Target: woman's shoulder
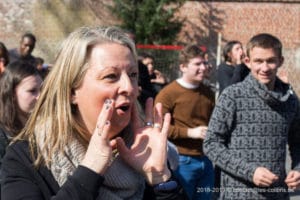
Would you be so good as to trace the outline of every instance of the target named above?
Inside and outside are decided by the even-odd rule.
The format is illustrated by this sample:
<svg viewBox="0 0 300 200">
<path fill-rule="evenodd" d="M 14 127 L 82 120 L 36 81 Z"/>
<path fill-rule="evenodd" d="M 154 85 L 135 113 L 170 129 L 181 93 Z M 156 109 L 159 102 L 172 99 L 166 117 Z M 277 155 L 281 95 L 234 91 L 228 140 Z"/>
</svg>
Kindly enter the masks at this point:
<svg viewBox="0 0 300 200">
<path fill-rule="evenodd" d="M 24 140 L 20 140 L 12 143 L 8 146 L 6 150 L 6 155 L 4 156 L 10 158 L 14 157 L 16 159 L 18 158 L 23 160 L 25 159 L 29 160 L 28 159 L 32 160 L 30 158 L 30 154 L 28 142 Z"/>
<path fill-rule="evenodd" d="M 13 142 L 9 145 L 9 148 L 18 149 L 28 149 L 29 145 L 28 141 L 26 140 L 17 140 Z"/>
</svg>

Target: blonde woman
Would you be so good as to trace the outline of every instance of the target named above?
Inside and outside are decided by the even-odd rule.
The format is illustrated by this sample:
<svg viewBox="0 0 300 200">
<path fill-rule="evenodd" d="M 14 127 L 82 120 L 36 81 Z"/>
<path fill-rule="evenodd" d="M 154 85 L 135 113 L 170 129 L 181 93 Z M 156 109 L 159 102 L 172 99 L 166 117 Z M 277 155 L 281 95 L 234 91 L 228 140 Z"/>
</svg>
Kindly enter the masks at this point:
<svg viewBox="0 0 300 200">
<path fill-rule="evenodd" d="M 171 173 L 167 166 L 167 133 L 170 121 L 170 114 L 162 115 L 161 103 L 152 108 L 152 100 L 147 101 L 145 123 L 141 123 L 136 107 L 138 91 L 137 76 L 138 72 L 136 51 L 134 44 L 122 30 L 112 27 L 99 27 L 93 28 L 83 27 L 70 34 L 62 45 L 53 68 L 45 81 L 40 97 L 32 114 L 25 128 L 9 147 L 3 162 L 3 169 L 2 198 L 11 200 L 18 199 L 44 199 L 70 199 L 74 200 L 97 199 L 113 200 L 118 199 L 144 199 L 145 181 L 153 190 L 155 194 L 166 193 L 165 199 L 169 199 L 170 194 L 174 194 L 176 189 L 176 182 L 170 180 Z"/>
</svg>

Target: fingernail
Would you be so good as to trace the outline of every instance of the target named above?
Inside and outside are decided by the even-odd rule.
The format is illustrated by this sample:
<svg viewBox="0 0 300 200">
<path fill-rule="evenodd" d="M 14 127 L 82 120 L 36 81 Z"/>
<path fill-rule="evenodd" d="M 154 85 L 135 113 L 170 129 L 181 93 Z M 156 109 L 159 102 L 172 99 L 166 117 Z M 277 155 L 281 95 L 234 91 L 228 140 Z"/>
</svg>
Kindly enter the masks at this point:
<svg viewBox="0 0 300 200">
<path fill-rule="evenodd" d="M 110 107 L 110 105 L 112 101 L 110 100 L 112 99 L 106 99 L 104 103 L 106 105 L 105 108 L 107 111 Z"/>
<path fill-rule="evenodd" d="M 107 104 L 111 104 L 112 100 L 111 102 L 111 99 L 106 99 L 104 103 Z"/>
</svg>

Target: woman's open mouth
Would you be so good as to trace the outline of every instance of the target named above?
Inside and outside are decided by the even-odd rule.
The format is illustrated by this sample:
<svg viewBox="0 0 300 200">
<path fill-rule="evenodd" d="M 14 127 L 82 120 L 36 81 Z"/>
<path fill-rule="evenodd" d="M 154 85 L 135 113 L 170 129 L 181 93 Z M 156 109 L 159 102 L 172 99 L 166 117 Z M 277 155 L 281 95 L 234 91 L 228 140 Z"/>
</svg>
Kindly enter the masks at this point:
<svg viewBox="0 0 300 200">
<path fill-rule="evenodd" d="M 123 114 L 127 113 L 130 109 L 131 105 L 130 103 L 124 103 L 120 104 L 120 105 L 116 107 L 116 112 L 119 114 Z"/>
<path fill-rule="evenodd" d="M 121 106 L 117 109 L 120 109 L 125 112 L 128 110 L 129 110 L 130 106 L 128 105 L 126 106 Z"/>
</svg>

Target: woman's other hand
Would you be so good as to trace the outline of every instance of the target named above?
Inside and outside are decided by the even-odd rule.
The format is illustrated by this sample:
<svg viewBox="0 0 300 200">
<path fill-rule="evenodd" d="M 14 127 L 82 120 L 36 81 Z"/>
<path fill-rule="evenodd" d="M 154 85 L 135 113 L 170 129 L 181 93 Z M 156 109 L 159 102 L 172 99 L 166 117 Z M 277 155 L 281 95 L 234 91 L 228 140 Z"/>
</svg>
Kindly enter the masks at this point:
<svg viewBox="0 0 300 200">
<path fill-rule="evenodd" d="M 149 98 L 146 103 L 146 123 L 142 124 L 138 117 L 138 113 L 136 107 L 133 111 L 133 128 L 135 136 L 134 142 L 129 150 L 121 138 L 117 138 L 117 147 L 121 157 L 126 162 L 135 169 L 144 175 L 148 183 L 152 185 L 167 181 L 170 178 L 171 174 L 167 166 L 167 135 L 171 118 L 168 112 L 163 118 L 162 113 L 162 105 L 159 103 L 155 105 L 153 117 L 153 99 Z"/>
</svg>

